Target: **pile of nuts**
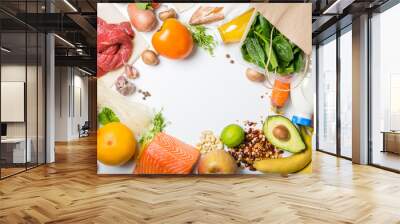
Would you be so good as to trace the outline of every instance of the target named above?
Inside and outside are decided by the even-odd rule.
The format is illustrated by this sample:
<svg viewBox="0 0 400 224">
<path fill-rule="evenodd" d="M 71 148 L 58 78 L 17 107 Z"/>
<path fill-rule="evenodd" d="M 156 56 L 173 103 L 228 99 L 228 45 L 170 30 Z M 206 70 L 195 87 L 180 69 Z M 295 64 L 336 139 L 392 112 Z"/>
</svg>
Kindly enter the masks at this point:
<svg viewBox="0 0 400 224">
<path fill-rule="evenodd" d="M 216 137 L 212 131 L 210 131 L 206 130 L 201 133 L 200 141 L 196 146 L 196 148 L 202 153 L 206 153 L 215 150 L 223 150 L 224 147 L 221 141 Z"/>
<path fill-rule="evenodd" d="M 268 142 L 262 130 L 253 127 L 249 127 L 245 132 L 245 138 L 244 142 L 237 147 L 233 148 L 234 149 L 229 149 L 229 152 L 237 162 L 238 167 L 242 167 L 248 168 L 253 171 L 257 170 L 253 166 L 254 161 L 257 161 L 262 159 L 273 158 L 281 158 L 283 152 L 275 148 L 272 144 Z"/>
</svg>

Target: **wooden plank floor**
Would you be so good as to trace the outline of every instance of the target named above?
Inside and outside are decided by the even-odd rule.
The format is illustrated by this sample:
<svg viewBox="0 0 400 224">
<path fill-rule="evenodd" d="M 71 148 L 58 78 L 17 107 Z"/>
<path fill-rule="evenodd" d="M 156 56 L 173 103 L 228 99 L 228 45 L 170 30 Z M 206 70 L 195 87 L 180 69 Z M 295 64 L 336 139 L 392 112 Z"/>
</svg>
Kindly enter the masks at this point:
<svg viewBox="0 0 400 224">
<path fill-rule="evenodd" d="M 373 167 L 353 165 L 348 161 L 320 153 L 315 153 L 314 164 L 314 173 L 310 175 L 295 175 L 285 178 L 275 175 L 216 178 L 198 177 L 172 178 L 152 178 L 125 176 L 96 176 L 96 143 L 94 138 L 86 138 L 84 140 L 57 146 L 56 163 L 40 167 L 7 179 L 0 181 L 0 223 L 153 223 L 361 223 L 400 223 L 400 175 L 381 170 Z"/>
</svg>

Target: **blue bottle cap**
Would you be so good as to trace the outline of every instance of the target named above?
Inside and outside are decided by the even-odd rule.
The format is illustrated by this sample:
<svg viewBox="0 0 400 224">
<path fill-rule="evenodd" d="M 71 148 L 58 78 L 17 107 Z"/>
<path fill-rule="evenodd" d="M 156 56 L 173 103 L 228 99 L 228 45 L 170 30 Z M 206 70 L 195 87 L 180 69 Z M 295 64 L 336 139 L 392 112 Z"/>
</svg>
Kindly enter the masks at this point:
<svg viewBox="0 0 400 224">
<path fill-rule="evenodd" d="M 292 122 L 298 125 L 307 126 L 311 126 L 312 121 L 310 121 L 312 120 L 307 118 L 296 116 L 297 115 L 293 115 L 292 118 Z"/>
</svg>

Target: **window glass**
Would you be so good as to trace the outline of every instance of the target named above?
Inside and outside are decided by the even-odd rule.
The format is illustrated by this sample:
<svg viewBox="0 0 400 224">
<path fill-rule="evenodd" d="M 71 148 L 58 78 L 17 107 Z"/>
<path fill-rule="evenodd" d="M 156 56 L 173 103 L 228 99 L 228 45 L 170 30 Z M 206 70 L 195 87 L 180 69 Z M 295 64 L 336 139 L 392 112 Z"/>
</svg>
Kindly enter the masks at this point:
<svg viewBox="0 0 400 224">
<path fill-rule="evenodd" d="M 26 82 L 27 90 L 26 100 L 27 108 L 26 106 L 27 116 L 27 141 L 29 145 L 29 149 L 31 153 L 29 155 L 30 157 L 27 164 L 28 169 L 37 165 L 37 155 L 38 143 L 37 139 L 38 125 L 38 121 L 37 119 L 38 115 L 37 111 L 38 99 L 37 101 L 38 96 L 37 91 L 38 93 L 37 83 L 38 85 L 38 69 L 37 65 L 38 61 L 37 53 L 37 45 L 38 37 L 36 32 L 28 32 L 27 35 L 28 60 L 27 63 L 27 78 Z"/>
<path fill-rule="evenodd" d="M 0 179 L 37 166 L 45 161 L 45 68 L 45 35 L 34 28 L 14 18 L 3 12 L 0 12 L 0 17 L 8 23 L 0 23 L 0 39 L 1 55 L 0 59 L 1 83 L 0 88 L 2 96 L 0 99 L 1 123 L 1 132 L 2 137 L 0 147 Z M 34 13 L 43 13 L 45 1 L 19 1 L 0 1 L 0 6 L 17 15 L 25 20 L 30 13 L 31 19 L 35 20 L 39 18 Z M 38 21 L 30 21 L 35 24 Z"/>
<path fill-rule="evenodd" d="M 398 52 L 400 52 L 400 45 L 396 44 L 400 38 L 400 32 L 393 27 L 397 27 L 400 20 L 400 3 L 390 9 L 379 14 L 374 15 L 371 20 L 372 36 L 371 38 L 372 42 L 371 56 L 372 60 L 371 87 L 371 119 L 372 123 L 371 127 L 372 147 L 372 163 L 393 169 L 400 170 L 400 107 L 399 103 L 400 87 L 400 70 Z"/>
<path fill-rule="evenodd" d="M 352 34 L 351 30 L 341 35 L 340 40 L 340 123 L 340 131 L 341 155 L 347 157 L 352 158 Z"/>
<path fill-rule="evenodd" d="M 332 153 L 336 153 L 336 39 L 332 37 L 332 40 L 324 44 L 319 46 L 318 51 L 318 121 L 318 146 L 320 150 L 326 151 Z"/>
<path fill-rule="evenodd" d="M 1 32 L 1 61 L 1 83 L 0 87 L 1 91 L 1 104 L 0 108 L 1 112 L 1 123 L 5 132 L 3 130 L 0 148 L 1 152 L 0 164 L 1 168 L 1 177 L 3 178 L 26 170 L 26 162 L 30 162 L 31 154 L 30 141 L 26 141 L 26 120 L 25 116 L 26 80 L 27 69 L 26 62 L 26 32 L 21 32 L 17 33 L 13 32 Z"/>
</svg>

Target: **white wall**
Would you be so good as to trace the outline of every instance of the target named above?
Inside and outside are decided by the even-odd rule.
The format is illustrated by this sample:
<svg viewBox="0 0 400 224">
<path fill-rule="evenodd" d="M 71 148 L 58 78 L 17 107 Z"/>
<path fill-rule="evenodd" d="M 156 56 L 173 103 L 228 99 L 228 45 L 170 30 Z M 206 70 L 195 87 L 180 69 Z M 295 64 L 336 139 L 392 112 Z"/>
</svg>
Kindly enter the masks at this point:
<svg viewBox="0 0 400 224">
<path fill-rule="evenodd" d="M 88 78 L 84 76 L 79 70 L 69 67 L 56 67 L 55 98 L 55 122 L 56 128 L 55 137 L 55 141 L 68 141 L 76 139 L 79 137 L 78 129 L 78 125 L 83 125 L 88 119 Z"/>
<path fill-rule="evenodd" d="M 71 128 L 72 126 L 71 134 L 74 138 L 78 138 L 79 133 L 78 132 L 78 125 L 83 125 L 85 121 L 88 121 L 88 78 L 86 77 L 81 76 L 80 72 L 77 76 L 76 73 L 77 70 L 75 70 L 74 81 L 73 86 L 74 84 L 74 89 L 72 98 L 74 99 L 74 107 L 72 110 L 74 115 L 72 120 L 71 121 Z"/>
<path fill-rule="evenodd" d="M 24 82 L 26 85 L 27 96 L 26 97 L 26 109 L 23 105 L 21 113 L 26 113 L 27 117 L 26 121 L 18 122 L 7 122 L 7 137 L 12 138 L 25 138 L 25 134 L 29 140 L 30 148 L 31 148 L 32 162 L 36 162 L 36 158 L 38 158 L 40 163 L 44 163 L 45 137 L 44 102 L 45 98 L 44 93 L 45 93 L 43 80 L 44 76 L 41 66 L 33 66 L 29 65 L 27 66 L 19 64 L 5 64 L 1 66 L 1 82 Z M 9 107 L 1 107 L 2 112 L 13 109 Z M 23 90 L 21 94 L 25 94 Z M 2 97 L 8 97 L 3 95 Z"/>
<path fill-rule="evenodd" d="M 69 114 L 68 110 L 69 106 L 68 102 L 69 98 L 68 94 L 69 90 L 68 91 L 70 80 L 69 82 L 68 67 L 56 67 L 55 70 L 55 141 L 68 141 L 68 118 Z"/>
<path fill-rule="evenodd" d="M 25 82 L 26 69 L 25 65 L 20 65 L 16 64 L 14 65 L 10 64 L 8 65 L 2 65 L 1 68 L 1 81 L 12 81 Z M 25 137 L 25 122 L 14 122 L 10 123 L 7 123 L 7 136 L 10 137 Z M 27 67 L 28 71 L 32 69 L 32 67 Z M 5 110 L 8 108 L 1 108 L 1 110 Z"/>
<path fill-rule="evenodd" d="M 37 106 L 41 107 L 43 105 L 37 105 L 36 84 L 37 80 L 32 78 L 32 74 L 36 79 L 36 66 L 32 66 L 18 65 L 9 64 L 7 65 L 1 65 L 1 81 L 8 82 L 26 82 L 25 78 L 26 70 L 28 74 L 27 99 L 27 107 L 28 134 L 28 138 L 31 133 L 34 133 L 36 138 L 36 123 L 37 119 L 36 108 Z M 7 133 L 8 137 L 25 137 L 25 122 L 8 122 L 7 129 Z M 7 108 L 2 108 L 2 110 L 7 110 Z"/>
</svg>

